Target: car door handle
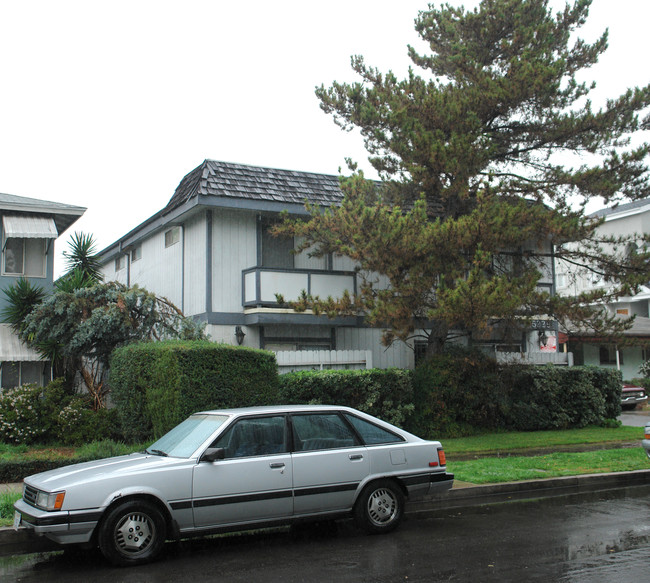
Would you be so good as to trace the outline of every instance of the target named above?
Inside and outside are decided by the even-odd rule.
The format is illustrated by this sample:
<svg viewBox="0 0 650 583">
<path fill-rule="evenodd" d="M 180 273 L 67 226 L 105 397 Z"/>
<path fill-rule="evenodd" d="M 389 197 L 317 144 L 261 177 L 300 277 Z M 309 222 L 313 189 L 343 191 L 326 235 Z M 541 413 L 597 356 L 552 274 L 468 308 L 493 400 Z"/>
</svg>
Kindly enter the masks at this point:
<svg viewBox="0 0 650 583">
<path fill-rule="evenodd" d="M 362 460 L 363 459 L 363 455 L 361 454 L 350 454 L 348 458 L 352 461 Z"/>
<path fill-rule="evenodd" d="M 270 463 L 270 468 L 274 469 L 278 469 L 286 467 L 285 466 L 285 464 L 281 462 L 277 462 L 275 463 Z"/>
</svg>

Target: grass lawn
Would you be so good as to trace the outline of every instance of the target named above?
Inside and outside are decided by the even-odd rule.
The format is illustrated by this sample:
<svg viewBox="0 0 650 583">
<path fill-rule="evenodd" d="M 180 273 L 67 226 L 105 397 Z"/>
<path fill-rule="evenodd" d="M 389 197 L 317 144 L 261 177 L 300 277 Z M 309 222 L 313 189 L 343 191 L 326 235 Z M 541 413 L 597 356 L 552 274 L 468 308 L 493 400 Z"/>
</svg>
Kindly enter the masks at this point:
<svg viewBox="0 0 650 583">
<path fill-rule="evenodd" d="M 486 484 L 576 475 L 650 469 L 650 462 L 641 446 L 637 448 L 611 449 L 586 452 L 564 453 L 554 453 L 546 455 L 529 457 L 519 457 L 485 458 L 474 460 L 455 462 L 448 460 L 448 470 L 454 473 L 456 480 L 477 484 Z"/>
<path fill-rule="evenodd" d="M 475 453 L 504 452 L 509 450 L 547 448 L 561 446 L 582 445 L 642 440 L 644 431 L 642 427 L 621 426 L 616 428 L 591 427 L 569 430 L 527 432 L 514 432 L 494 433 L 469 437 L 442 439 L 442 443 L 447 454 L 453 458 L 453 454 L 468 453 Z"/>
</svg>

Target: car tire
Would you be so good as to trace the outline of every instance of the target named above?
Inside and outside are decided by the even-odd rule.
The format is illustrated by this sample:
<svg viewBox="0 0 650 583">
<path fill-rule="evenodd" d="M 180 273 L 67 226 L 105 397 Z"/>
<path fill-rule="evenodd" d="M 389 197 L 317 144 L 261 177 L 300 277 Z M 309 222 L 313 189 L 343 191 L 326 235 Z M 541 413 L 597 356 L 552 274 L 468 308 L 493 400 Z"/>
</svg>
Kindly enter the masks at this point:
<svg viewBox="0 0 650 583">
<path fill-rule="evenodd" d="M 120 504 L 111 509 L 101 523 L 98 535 L 98 544 L 103 555 L 112 563 L 119 566 L 126 566 L 146 563 L 156 558 L 162 549 L 166 538 L 166 521 L 160 510 L 153 504 L 144 500 L 133 499 Z"/>
<path fill-rule="evenodd" d="M 354 518 L 358 526 L 370 534 L 379 534 L 391 532 L 399 525 L 402 519 L 404 510 L 404 496 L 399 486 L 393 480 L 377 480 L 364 488 L 354 507 Z"/>
</svg>

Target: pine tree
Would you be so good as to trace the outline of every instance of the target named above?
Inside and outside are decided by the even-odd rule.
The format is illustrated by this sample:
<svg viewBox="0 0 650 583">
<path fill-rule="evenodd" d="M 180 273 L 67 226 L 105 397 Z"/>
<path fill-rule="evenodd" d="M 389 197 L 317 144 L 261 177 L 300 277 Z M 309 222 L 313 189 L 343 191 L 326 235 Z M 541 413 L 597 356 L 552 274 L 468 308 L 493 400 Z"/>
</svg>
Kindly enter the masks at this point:
<svg viewBox="0 0 650 583">
<path fill-rule="evenodd" d="M 437 351 L 454 331 L 468 336 L 520 334 L 529 319 L 544 315 L 614 333 L 622 327 L 595 304 L 633 293 L 650 278 L 644 234 L 598 238 L 595 228 L 600 224 L 585 215 L 585 205 L 595 198 L 606 203 L 650 197 L 648 162 L 650 145 L 631 138 L 650 128 L 650 86 L 631 89 L 596 110 L 588 98 L 596 84 L 578 81 L 578 74 L 594 64 L 607 47 L 607 32 L 590 45 L 574 35 L 586 21 L 591 0 L 576 0 L 554 15 L 545 0 L 484 0 L 473 12 L 447 5 L 420 12 L 414 24 L 418 34 L 431 48 L 427 55 L 408 47 L 413 66 L 404 80 L 366 65 L 362 56 L 352 57 L 352 66 L 362 81 L 316 88 L 322 107 L 344 129 L 360 128 L 372 164 L 382 178 L 381 184 L 366 181 L 360 171 L 343 180 L 344 204 L 326 211 L 312 207 L 309 221 L 287 221 L 276 232 L 303 236 L 305 249 L 350 256 L 365 276 L 356 297 L 320 299 L 304 295 L 293 307 L 334 314 L 363 313 L 370 324 L 384 327 L 386 343 L 421 333 L 428 337 L 430 351 Z M 554 256 L 601 274 L 611 286 L 573 298 L 556 297 L 538 285 L 550 268 Z M 624 253 L 632 240 L 641 246 L 637 254 Z"/>
</svg>

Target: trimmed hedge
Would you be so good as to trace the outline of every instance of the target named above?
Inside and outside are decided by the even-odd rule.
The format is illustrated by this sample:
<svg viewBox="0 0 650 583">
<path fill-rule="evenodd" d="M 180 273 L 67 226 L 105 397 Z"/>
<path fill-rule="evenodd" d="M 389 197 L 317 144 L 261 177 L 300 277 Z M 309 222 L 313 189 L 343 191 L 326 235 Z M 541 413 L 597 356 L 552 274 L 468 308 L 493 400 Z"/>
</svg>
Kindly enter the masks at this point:
<svg viewBox="0 0 650 583">
<path fill-rule="evenodd" d="M 278 376 L 275 355 L 271 352 L 204 341 L 164 341 L 132 344 L 116 349 L 111 356 L 109 381 L 112 399 L 117 409 L 124 437 L 129 441 L 140 442 L 160 436 L 194 412 L 202 410 L 269 404 L 277 402 Z"/>
<path fill-rule="evenodd" d="M 436 356 L 416 369 L 414 376 L 415 411 L 409 422 L 409 429 L 425 438 L 443 434 L 448 437 L 501 429 L 524 431 L 577 428 L 589 425 L 603 425 L 620 414 L 621 375 L 618 371 L 593 367 L 524 366 L 500 366 L 487 357 L 476 353 L 456 351 Z"/>
<path fill-rule="evenodd" d="M 280 375 L 279 401 L 285 404 L 331 404 L 348 406 L 373 415 L 399 426 L 403 426 L 405 419 L 413 412 L 413 388 L 411 371 L 399 369 L 372 369 L 362 370 L 303 371 Z"/>
</svg>

